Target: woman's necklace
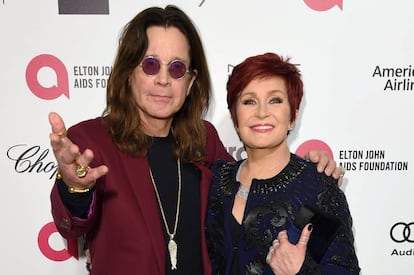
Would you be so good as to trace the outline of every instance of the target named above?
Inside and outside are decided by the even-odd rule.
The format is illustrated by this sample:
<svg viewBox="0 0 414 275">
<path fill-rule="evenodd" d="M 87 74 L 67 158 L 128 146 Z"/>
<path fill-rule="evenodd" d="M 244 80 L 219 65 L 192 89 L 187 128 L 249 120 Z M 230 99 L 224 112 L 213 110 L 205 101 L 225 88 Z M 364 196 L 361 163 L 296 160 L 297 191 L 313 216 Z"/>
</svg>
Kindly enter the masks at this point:
<svg viewBox="0 0 414 275">
<path fill-rule="evenodd" d="M 240 177 L 241 170 L 244 165 L 246 162 L 246 160 L 244 160 L 240 165 L 236 174 L 236 182 L 237 180 L 240 184 L 239 188 L 236 195 L 245 200 L 247 200 L 249 194 L 250 188 L 251 187 L 246 187 L 241 184 Z"/>
<path fill-rule="evenodd" d="M 241 198 L 245 200 L 247 200 L 249 193 L 250 188 L 246 187 L 244 187 L 241 183 L 237 192 L 237 195 Z"/>
<path fill-rule="evenodd" d="M 171 234 L 169 228 L 161 201 L 158 190 L 155 183 L 153 175 L 151 169 L 149 169 L 151 179 L 157 198 L 166 231 L 169 237 L 168 248 L 171 264 L 171 270 L 177 269 L 177 244 L 174 239 L 177 231 L 178 221 L 180 208 L 181 192 L 181 184 L 182 186 L 181 177 L 181 168 L 180 159 L 177 159 L 178 182 L 178 188 L 177 203 L 175 220 L 173 232 Z"/>
</svg>

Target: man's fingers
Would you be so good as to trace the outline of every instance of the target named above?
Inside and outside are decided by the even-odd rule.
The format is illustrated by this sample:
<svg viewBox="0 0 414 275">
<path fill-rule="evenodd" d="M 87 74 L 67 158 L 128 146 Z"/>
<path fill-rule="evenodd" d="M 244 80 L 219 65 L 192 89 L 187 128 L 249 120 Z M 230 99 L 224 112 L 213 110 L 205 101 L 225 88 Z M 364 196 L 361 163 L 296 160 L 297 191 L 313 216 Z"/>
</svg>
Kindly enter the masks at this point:
<svg viewBox="0 0 414 275">
<path fill-rule="evenodd" d="M 337 165 L 335 160 L 331 159 L 330 160 L 328 156 L 327 161 L 327 163 L 325 169 L 323 170 L 325 174 L 329 176 L 330 175 L 332 175 L 336 168 L 336 164 Z"/>
<path fill-rule="evenodd" d="M 319 156 L 318 156 L 317 160 L 318 158 L 317 168 L 318 172 L 322 173 L 323 172 L 329 176 L 332 173 L 336 166 L 335 161 L 333 164 L 330 161 L 329 155 L 324 151 L 318 151 Z"/>
<path fill-rule="evenodd" d="M 55 157 L 59 165 L 71 165 L 75 163 L 81 156 L 78 146 L 74 144 L 68 139 L 64 140 L 66 141 L 61 141 L 58 145 L 58 147 L 54 147 L 54 149 Z M 86 161 L 82 160 L 81 164 L 86 166 L 88 165 L 90 161 Z"/>
<path fill-rule="evenodd" d="M 48 118 L 49 118 L 49 122 L 51 126 L 52 130 L 52 133 L 59 135 L 60 137 L 64 137 L 64 136 L 66 132 L 66 128 L 62 118 L 56 113 L 54 112 L 50 112 Z"/>
<path fill-rule="evenodd" d="M 313 225 L 312 224 L 308 224 L 308 225 L 304 227 L 301 233 L 301 235 L 297 244 L 298 246 L 302 246 L 306 247 L 310 237 L 313 227 Z"/>
<path fill-rule="evenodd" d="M 341 183 L 342 181 L 346 171 L 342 166 L 337 166 L 339 167 L 335 167 L 335 169 L 333 173 L 332 172 L 332 176 L 336 179 L 338 179 Z"/>
<path fill-rule="evenodd" d="M 75 170 L 77 169 L 76 164 L 71 165 L 66 165 L 63 167 L 61 167 L 61 177 L 65 183 L 67 185 L 76 189 L 92 188 L 95 184 L 97 180 L 108 173 L 108 167 L 104 165 L 99 166 L 94 168 L 87 166 L 87 170 L 84 175 L 79 173 L 81 172 Z"/>
<path fill-rule="evenodd" d="M 103 165 L 100 166 L 95 168 L 89 168 L 88 172 L 85 175 L 85 177 L 75 177 L 75 182 L 76 180 L 77 184 L 85 186 L 89 188 L 93 187 L 98 179 L 103 176 L 107 174 L 108 170 L 107 166 Z"/>
<path fill-rule="evenodd" d="M 74 161 L 79 164 L 83 166 L 89 166 L 90 162 L 93 160 L 94 156 L 93 151 L 89 149 L 87 149 L 81 154 L 79 153 L 79 149 L 74 143 L 72 147 L 74 150 L 75 148 L 77 149 L 72 151 L 72 152 L 75 159 Z"/>
<path fill-rule="evenodd" d="M 326 151 L 318 150 L 311 150 L 307 152 L 304 157 L 312 162 L 317 164 L 317 168 L 318 172 L 322 173 L 324 171 L 326 172 L 327 165 L 329 164 L 329 156 L 327 152 Z M 331 168 L 334 169 L 334 168 L 335 167 Z"/>
<path fill-rule="evenodd" d="M 108 167 L 104 165 L 102 165 L 93 169 L 93 175 L 95 179 L 97 179 L 107 174 L 108 172 Z"/>
<path fill-rule="evenodd" d="M 66 137 L 66 128 L 64 123 L 62 119 L 57 113 L 51 112 L 48 117 L 52 132 L 51 132 L 49 136 L 51 145 L 55 153 L 56 158 L 57 157 L 56 152 L 57 150 L 61 150 L 64 148 L 68 148 L 71 144 L 71 143 Z"/>
</svg>

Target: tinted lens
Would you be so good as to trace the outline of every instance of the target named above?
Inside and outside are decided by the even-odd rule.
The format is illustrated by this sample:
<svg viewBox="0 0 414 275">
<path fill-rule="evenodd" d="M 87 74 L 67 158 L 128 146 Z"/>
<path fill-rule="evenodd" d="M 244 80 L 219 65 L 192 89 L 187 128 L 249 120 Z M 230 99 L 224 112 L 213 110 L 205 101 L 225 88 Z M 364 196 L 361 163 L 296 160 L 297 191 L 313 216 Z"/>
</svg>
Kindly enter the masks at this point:
<svg viewBox="0 0 414 275">
<path fill-rule="evenodd" d="M 176 61 L 172 61 L 169 65 L 168 70 L 171 77 L 177 79 L 182 78 L 185 74 L 187 70 L 186 65 L 182 62 L 178 60 L 174 60 Z"/>
<path fill-rule="evenodd" d="M 155 58 L 151 57 L 147 57 L 142 61 L 142 65 L 141 65 L 144 72 L 149 75 L 154 75 L 158 73 L 160 69 L 160 65 L 159 61 Z"/>
</svg>

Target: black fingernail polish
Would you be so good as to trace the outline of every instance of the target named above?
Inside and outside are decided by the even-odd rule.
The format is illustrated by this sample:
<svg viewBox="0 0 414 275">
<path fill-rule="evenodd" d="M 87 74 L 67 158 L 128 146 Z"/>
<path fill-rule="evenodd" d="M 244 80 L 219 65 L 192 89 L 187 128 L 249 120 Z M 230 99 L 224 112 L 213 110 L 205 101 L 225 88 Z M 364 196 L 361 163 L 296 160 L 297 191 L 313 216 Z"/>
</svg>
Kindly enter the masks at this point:
<svg viewBox="0 0 414 275">
<path fill-rule="evenodd" d="M 313 225 L 311 224 L 309 224 L 307 229 L 309 230 L 307 231 L 312 231 L 313 229 Z"/>
</svg>

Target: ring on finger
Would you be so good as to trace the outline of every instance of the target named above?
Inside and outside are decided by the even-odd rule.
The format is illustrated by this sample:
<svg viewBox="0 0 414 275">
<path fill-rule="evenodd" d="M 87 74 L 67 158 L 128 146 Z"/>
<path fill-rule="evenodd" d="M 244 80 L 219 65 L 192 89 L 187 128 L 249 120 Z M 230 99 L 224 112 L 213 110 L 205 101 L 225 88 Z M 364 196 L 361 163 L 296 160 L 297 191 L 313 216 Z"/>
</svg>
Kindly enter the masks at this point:
<svg viewBox="0 0 414 275">
<path fill-rule="evenodd" d="M 341 167 L 341 172 L 340 177 L 344 177 L 346 170 L 346 169 L 341 166 L 340 169 Z"/>
<path fill-rule="evenodd" d="M 57 134 L 60 138 L 63 138 L 67 136 L 67 132 L 68 131 L 64 130 L 63 131 Z"/>
<path fill-rule="evenodd" d="M 76 162 L 75 164 L 76 164 L 75 168 L 75 172 L 78 177 L 81 178 L 85 177 L 88 172 L 90 168 L 89 166 L 84 166 Z"/>
</svg>

